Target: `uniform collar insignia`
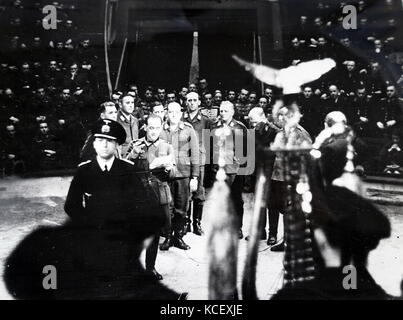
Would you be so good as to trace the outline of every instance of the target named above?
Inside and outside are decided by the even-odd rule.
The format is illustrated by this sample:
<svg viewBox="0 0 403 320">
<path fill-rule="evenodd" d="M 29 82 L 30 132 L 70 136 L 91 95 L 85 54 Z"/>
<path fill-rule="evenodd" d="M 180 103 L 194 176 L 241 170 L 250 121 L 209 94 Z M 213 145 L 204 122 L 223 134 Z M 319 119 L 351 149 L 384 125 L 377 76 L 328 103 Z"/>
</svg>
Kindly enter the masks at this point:
<svg viewBox="0 0 403 320">
<path fill-rule="evenodd" d="M 197 119 L 200 120 L 202 119 L 201 113 L 199 112 L 198 111 Z"/>
<path fill-rule="evenodd" d="M 183 117 L 186 119 L 190 117 L 189 116 L 188 112 L 185 112 Z"/>
<path fill-rule="evenodd" d="M 168 130 L 169 128 L 169 124 L 166 122 L 165 121 L 163 128 L 165 129 L 163 130 Z"/>
</svg>

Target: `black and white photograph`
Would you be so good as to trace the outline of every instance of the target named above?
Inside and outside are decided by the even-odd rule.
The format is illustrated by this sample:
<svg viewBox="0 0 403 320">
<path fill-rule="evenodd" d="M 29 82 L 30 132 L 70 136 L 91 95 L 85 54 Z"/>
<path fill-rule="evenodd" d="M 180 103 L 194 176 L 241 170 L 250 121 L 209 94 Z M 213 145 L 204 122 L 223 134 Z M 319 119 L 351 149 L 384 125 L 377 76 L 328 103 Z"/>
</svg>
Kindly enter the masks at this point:
<svg viewBox="0 0 403 320">
<path fill-rule="evenodd" d="M 61 0 L 0 0 L 0 300 L 154 300 L 153 310 L 161 319 L 182 317 L 208 319 L 226 317 L 249 319 L 248 302 L 257 301 L 270 309 L 270 301 L 311 300 L 403 300 L 403 0 L 395 0 Z"/>
</svg>

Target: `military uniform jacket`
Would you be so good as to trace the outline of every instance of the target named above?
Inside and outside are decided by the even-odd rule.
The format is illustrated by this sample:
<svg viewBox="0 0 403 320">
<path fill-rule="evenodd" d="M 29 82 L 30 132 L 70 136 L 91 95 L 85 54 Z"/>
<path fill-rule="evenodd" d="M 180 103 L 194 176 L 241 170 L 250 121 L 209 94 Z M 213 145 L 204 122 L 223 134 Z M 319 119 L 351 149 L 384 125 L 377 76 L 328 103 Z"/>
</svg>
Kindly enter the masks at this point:
<svg viewBox="0 0 403 320">
<path fill-rule="evenodd" d="M 378 110 L 375 121 L 385 122 L 393 120 L 400 122 L 402 121 L 403 107 L 403 100 L 397 97 L 394 97 L 390 98 L 384 98 L 380 99 Z"/>
<path fill-rule="evenodd" d="M 198 136 L 199 145 L 200 159 L 200 165 L 205 165 L 206 161 L 206 146 L 208 147 L 210 133 L 212 122 L 208 117 L 203 115 L 200 110 L 192 120 L 188 112 L 183 113 L 183 121 L 188 123 L 192 125 Z"/>
<path fill-rule="evenodd" d="M 194 177 L 199 177 L 199 144 L 196 132 L 190 124 L 185 122 L 180 121 L 175 131 L 171 131 L 170 128 L 169 123 L 165 123 L 160 138 L 170 143 L 173 147 L 175 155 L 175 160 L 177 167 L 175 178 Z"/>
<path fill-rule="evenodd" d="M 128 162 L 115 158 L 109 172 L 106 173 L 102 171 L 96 159 L 90 160 L 79 165 L 78 169 L 71 183 L 64 207 L 66 212 L 71 218 L 73 222 L 83 225 L 100 228 L 107 228 L 112 225 L 120 224 L 127 225 L 130 220 L 130 216 L 141 210 L 147 210 L 147 198 L 144 191 L 144 185 L 139 176 L 135 173 L 134 166 Z"/>
<path fill-rule="evenodd" d="M 231 134 L 226 137 L 225 142 L 224 155 L 225 161 L 225 172 L 228 174 L 237 174 L 240 167 L 246 165 L 241 163 L 241 157 L 246 157 L 247 145 L 247 129 L 244 124 L 234 119 L 233 119 L 228 123 L 228 127 L 231 131 Z M 213 149 L 213 164 L 216 168 L 218 165 L 219 153 L 220 149 L 218 143 L 218 138 L 216 137 L 216 133 L 218 129 L 223 128 L 225 124 L 220 120 L 219 120 L 213 124 L 212 136 L 213 138 L 213 143 L 211 144 Z"/>
<path fill-rule="evenodd" d="M 125 130 L 126 134 L 126 139 L 125 143 L 122 144 L 122 148 L 121 153 L 123 157 L 125 156 L 130 142 L 138 138 L 139 131 L 139 127 L 138 120 L 134 116 L 130 115 L 127 117 L 120 111 L 118 111 L 117 122 L 121 124 Z"/>
</svg>

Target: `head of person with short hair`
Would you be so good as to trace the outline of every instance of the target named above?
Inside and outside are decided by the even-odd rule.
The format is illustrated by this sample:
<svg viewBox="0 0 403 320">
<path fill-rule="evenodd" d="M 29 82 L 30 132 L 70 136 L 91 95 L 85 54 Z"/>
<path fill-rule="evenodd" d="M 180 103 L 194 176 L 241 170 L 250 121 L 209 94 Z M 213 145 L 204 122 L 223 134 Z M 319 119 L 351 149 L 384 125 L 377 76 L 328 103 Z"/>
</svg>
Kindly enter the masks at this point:
<svg viewBox="0 0 403 320">
<path fill-rule="evenodd" d="M 191 83 L 190 85 L 189 83 L 189 92 L 197 92 L 197 87 L 195 83 Z"/>
<path fill-rule="evenodd" d="M 267 98 L 265 97 L 261 97 L 260 99 L 259 97 L 258 105 L 259 107 L 264 109 L 265 110 L 268 104 Z"/>
<path fill-rule="evenodd" d="M 6 125 L 6 132 L 8 137 L 13 138 L 16 136 L 16 130 L 14 125 L 10 124 L 8 125 Z"/>
<path fill-rule="evenodd" d="M 213 103 L 213 98 L 211 93 L 205 93 L 203 99 L 205 107 L 209 108 L 212 107 Z"/>
<path fill-rule="evenodd" d="M 248 94 L 249 94 L 249 91 L 247 89 L 243 88 L 240 91 L 239 95 L 238 96 L 239 101 L 242 102 L 246 102 Z"/>
<path fill-rule="evenodd" d="M 252 128 L 254 128 L 256 127 L 258 123 L 265 122 L 267 119 L 265 115 L 264 110 L 263 108 L 259 106 L 260 107 L 255 107 L 250 110 L 248 114 L 249 121 Z"/>
<path fill-rule="evenodd" d="M 182 109 L 180 104 L 176 102 L 171 102 L 173 103 L 169 103 L 167 107 L 167 115 L 170 125 L 176 125 L 180 122 L 182 117 L 182 113 L 181 109 Z"/>
<path fill-rule="evenodd" d="M 324 125 L 325 123 L 325 128 L 330 128 L 337 124 L 338 125 L 343 125 L 343 126 L 347 125 L 347 119 L 343 112 L 337 111 L 332 111 L 326 115 Z"/>
<path fill-rule="evenodd" d="M 215 105 L 220 105 L 223 99 L 222 94 L 221 92 L 217 92 L 214 94 L 213 103 Z"/>
<path fill-rule="evenodd" d="M 174 102 L 176 101 L 176 93 L 172 91 L 170 92 L 168 92 L 166 97 L 167 99 L 166 98 L 167 103 Z"/>
<path fill-rule="evenodd" d="M 226 97 L 227 100 L 231 102 L 234 102 L 236 98 L 236 92 L 233 90 L 228 90 Z"/>
<path fill-rule="evenodd" d="M 97 154 L 101 159 L 105 160 L 109 160 L 115 155 L 118 145 L 122 144 L 126 139 L 126 134 L 124 128 L 118 123 L 116 121 L 103 119 L 96 122 L 92 130 L 92 133 L 95 139 L 94 138 L 93 146 Z"/>
<path fill-rule="evenodd" d="M 57 68 L 57 61 L 55 60 L 50 60 L 49 63 L 49 69 L 53 71 L 55 71 Z"/>
<path fill-rule="evenodd" d="M 21 67 L 21 72 L 24 73 L 29 73 L 30 71 L 30 66 L 28 62 L 24 62 Z"/>
<path fill-rule="evenodd" d="M 355 61 L 351 60 L 349 61 L 347 61 L 346 64 L 346 68 L 348 72 L 353 72 L 355 69 L 356 65 Z"/>
<path fill-rule="evenodd" d="M 340 94 L 340 91 L 336 85 L 330 85 L 329 88 L 329 93 L 331 98 L 335 100 L 336 99 L 337 99 Z"/>
<path fill-rule="evenodd" d="M 153 98 L 153 91 L 152 87 L 147 87 L 144 94 L 144 97 L 146 101 L 151 101 Z"/>
<path fill-rule="evenodd" d="M 298 48 L 300 44 L 300 42 L 298 38 L 296 37 L 291 40 L 291 44 L 293 48 Z"/>
<path fill-rule="evenodd" d="M 326 38 L 324 37 L 319 37 L 318 39 L 318 43 L 319 47 L 324 47 L 327 43 Z"/>
<path fill-rule="evenodd" d="M 131 115 L 133 113 L 134 109 L 134 100 L 133 96 L 126 94 L 124 94 L 120 97 L 119 102 L 120 111 L 127 116 Z"/>
<path fill-rule="evenodd" d="M 49 132 L 49 127 L 47 122 L 44 121 L 39 123 L 39 130 L 41 134 L 46 136 Z"/>
<path fill-rule="evenodd" d="M 191 92 L 187 94 L 186 98 L 186 102 L 189 114 L 190 113 L 194 113 L 198 111 L 201 103 L 198 93 L 194 92 Z"/>
<path fill-rule="evenodd" d="M 70 99 L 71 97 L 70 89 L 68 88 L 64 88 L 62 91 L 62 92 L 61 96 L 64 101 L 65 99 L 65 101 Z"/>
<path fill-rule="evenodd" d="M 273 89 L 268 87 L 266 89 L 265 87 L 264 94 L 267 98 L 272 98 L 273 96 Z"/>
<path fill-rule="evenodd" d="M 228 124 L 228 123 L 232 121 L 235 112 L 234 105 L 234 104 L 228 101 L 223 101 L 220 105 L 220 116 L 222 120 L 223 121 Z"/>
<path fill-rule="evenodd" d="M 147 140 L 150 142 L 154 142 L 155 141 L 159 138 L 162 131 L 163 125 L 163 121 L 160 116 L 153 114 L 151 114 L 147 119 L 146 126 L 146 130 L 145 128 Z"/>
<path fill-rule="evenodd" d="M 208 86 L 207 80 L 205 78 L 201 78 L 203 79 L 200 79 L 199 84 L 200 89 L 202 90 L 206 90 Z"/>
<path fill-rule="evenodd" d="M 184 86 L 185 87 L 182 87 L 179 93 L 179 95 L 183 98 L 181 99 L 186 99 L 186 95 L 188 94 L 189 90 L 188 88 Z"/>
<path fill-rule="evenodd" d="M 115 121 L 117 120 L 117 114 L 118 112 L 117 107 L 115 103 L 111 101 L 109 101 L 102 103 L 100 106 L 99 112 L 101 120 L 102 119 L 107 119 Z"/>
<path fill-rule="evenodd" d="M 387 98 L 391 98 L 395 96 L 396 94 L 396 89 L 394 85 L 388 85 L 386 88 L 386 94 Z"/>
<path fill-rule="evenodd" d="M 164 102 L 166 98 L 166 92 L 165 88 L 160 88 L 162 87 L 158 88 L 157 89 L 157 98 L 160 100 L 158 101 Z"/>
<path fill-rule="evenodd" d="M 165 121 L 166 113 L 167 113 L 164 107 L 161 103 L 157 103 L 159 104 L 155 104 L 152 108 L 152 114 L 160 117 L 162 121 Z"/>
<path fill-rule="evenodd" d="M 40 98 L 43 98 L 45 95 L 46 94 L 45 89 L 44 87 L 38 87 L 36 91 L 36 95 Z"/>
<path fill-rule="evenodd" d="M 249 94 L 248 98 L 248 102 L 252 104 L 256 104 L 257 99 L 257 95 L 255 91 L 254 93 L 253 91 Z"/>
<path fill-rule="evenodd" d="M 303 94 L 306 99 L 308 99 L 312 97 L 313 95 L 313 91 L 311 87 L 307 86 L 303 89 Z"/>
<path fill-rule="evenodd" d="M 275 120 L 276 124 L 277 125 L 281 128 L 286 128 L 291 129 L 297 127 L 299 123 L 302 116 L 299 109 L 298 105 L 295 103 L 290 104 L 292 105 L 285 106 L 285 105 L 280 108 L 275 116 Z"/>
</svg>

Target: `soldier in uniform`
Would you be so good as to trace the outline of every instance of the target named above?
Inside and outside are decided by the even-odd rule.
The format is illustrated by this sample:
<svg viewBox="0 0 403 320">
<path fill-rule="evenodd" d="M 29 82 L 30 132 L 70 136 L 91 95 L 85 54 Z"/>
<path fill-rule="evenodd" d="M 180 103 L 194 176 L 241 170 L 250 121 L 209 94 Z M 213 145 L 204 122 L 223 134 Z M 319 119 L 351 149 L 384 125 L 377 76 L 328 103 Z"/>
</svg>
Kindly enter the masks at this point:
<svg viewBox="0 0 403 320">
<path fill-rule="evenodd" d="M 392 133 L 396 133 L 401 134 L 402 129 L 401 129 L 403 110 L 403 103 L 402 99 L 397 96 L 395 86 L 389 85 L 386 89 L 386 97 L 380 99 L 378 110 L 377 110 L 375 119 L 377 127 L 382 131 L 384 136 L 390 137 Z"/>
<path fill-rule="evenodd" d="M 168 105 L 168 121 L 164 124 L 163 131 L 160 138 L 172 144 L 175 152 L 175 161 L 177 165 L 175 176 L 170 182 L 170 188 L 172 193 L 173 203 L 173 209 L 172 231 L 172 240 L 169 235 L 159 249 L 166 250 L 173 245 L 181 249 L 186 250 L 191 249 L 183 240 L 186 227 L 186 221 L 189 202 L 190 192 L 196 191 L 198 187 L 199 165 L 199 145 L 197 135 L 193 127 L 189 123 L 181 121 L 182 113 L 180 103 L 173 102 Z"/>
<path fill-rule="evenodd" d="M 193 214 L 193 233 L 197 235 L 202 235 L 203 231 L 201 227 L 201 222 L 204 203 L 205 199 L 204 178 L 205 174 L 206 154 L 205 143 L 204 138 L 205 134 L 210 132 L 211 126 L 211 122 L 209 118 L 201 114 L 200 107 L 201 102 L 198 93 L 192 92 L 187 95 L 187 105 L 188 111 L 183 114 L 183 121 L 191 124 L 198 136 L 200 160 L 199 166 L 198 187 L 192 198 L 193 202 L 193 206 L 190 206 L 188 214 L 188 219 L 187 231 L 190 231 L 190 221 L 192 214 Z M 189 212 L 193 207 L 193 212 Z"/>
<path fill-rule="evenodd" d="M 132 114 L 134 110 L 134 97 L 127 94 L 123 94 L 119 100 L 119 105 L 120 109 L 119 109 L 117 118 L 117 122 L 121 124 L 125 130 L 126 134 L 126 141 L 122 145 L 122 157 L 126 156 L 127 150 L 130 142 L 138 138 L 139 132 L 139 124 L 138 119 L 133 116 Z"/>
<path fill-rule="evenodd" d="M 80 153 L 80 160 L 83 162 L 92 159 L 96 154 L 94 149 L 93 144 L 95 138 L 91 131 L 88 134 Z M 108 101 L 101 104 L 99 110 L 99 118 L 117 121 L 117 108 L 115 102 Z M 115 156 L 120 158 L 120 151 L 117 147 L 117 152 Z"/>
<path fill-rule="evenodd" d="M 226 137 L 225 144 L 225 152 L 226 150 L 225 159 L 226 162 L 225 167 L 225 172 L 227 176 L 227 181 L 230 186 L 231 194 L 238 220 L 239 234 L 239 238 L 243 239 L 242 225 L 244 209 L 243 207 L 244 203 L 242 197 L 242 192 L 244 181 L 243 176 L 238 174 L 241 166 L 239 159 L 236 155 L 245 155 L 246 143 L 246 132 L 247 128 L 240 122 L 234 119 L 234 115 L 235 111 L 233 103 L 227 101 L 223 101 L 220 106 L 220 119 L 214 123 L 212 127 L 212 134 L 214 137 L 218 129 L 225 127 L 230 128 L 231 134 Z M 219 150 L 218 145 L 213 144 L 213 161 L 214 171 L 217 171 L 218 165 Z M 236 150 L 236 142 L 242 142 L 242 150 Z"/>
<path fill-rule="evenodd" d="M 100 120 L 92 131 L 95 137 L 94 146 L 97 153 L 96 158 L 80 164 L 78 170 L 73 179 L 66 199 L 65 210 L 70 218 L 63 226 L 54 228 L 43 227 L 36 230 L 20 243 L 7 260 L 7 267 L 5 271 L 5 281 L 8 289 L 17 299 L 140 299 L 144 300 L 157 299 L 173 300 L 178 299 L 180 295 L 164 286 L 143 268 L 139 260 L 140 254 L 164 223 L 164 216 L 158 204 L 149 197 L 140 178 L 137 174 L 132 163 L 115 158 L 116 147 L 125 141 L 125 131 L 118 123 L 111 120 Z M 43 269 L 47 264 L 57 269 L 57 290 L 46 289 L 43 284 Z"/>
<path fill-rule="evenodd" d="M 170 210 L 171 195 L 168 183 L 169 178 L 175 177 L 175 172 L 176 168 L 174 151 L 172 145 L 165 141 L 160 139 L 160 135 L 162 131 L 163 121 L 158 115 L 152 114 L 147 118 L 146 130 L 146 136 L 135 141 L 129 157 L 134 163 L 137 170 L 146 173 L 150 182 L 158 196 L 159 204 L 165 215 L 166 220 L 166 224 L 163 231 L 167 240 L 170 236 L 171 222 Z M 164 279 L 155 269 L 155 263 L 158 251 L 158 245 L 160 236 L 158 232 L 146 252 L 146 269 L 159 280 Z"/>
</svg>

